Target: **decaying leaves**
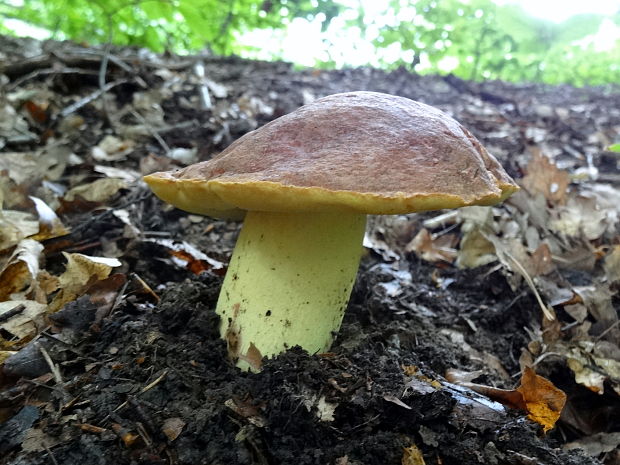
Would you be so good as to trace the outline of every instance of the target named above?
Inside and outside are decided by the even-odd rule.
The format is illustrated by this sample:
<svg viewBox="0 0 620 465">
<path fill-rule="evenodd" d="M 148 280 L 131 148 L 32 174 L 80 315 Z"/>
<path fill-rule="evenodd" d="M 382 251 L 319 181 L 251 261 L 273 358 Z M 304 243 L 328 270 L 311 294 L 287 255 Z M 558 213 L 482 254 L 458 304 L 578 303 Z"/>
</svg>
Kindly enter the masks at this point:
<svg viewBox="0 0 620 465">
<path fill-rule="evenodd" d="M 403 449 L 403 454 L 401 462 L 401 465 L 426 465 L 423 455 L 420 449 L 414 444 Z"/>
<path fill-rule="evenodd" d="M 39 263 L 43 249 L 43 245 L 35 240 L 29 239 L 23 239 L 17 246 L 12 253 L 0 268 L 0 282 L 3 284 L 0 287 L 0 302 L 16 297 L 15 294 L 19 293 L 24 296 L 29 295 L 36 283 L 36 278 L 39 272 Z"/>
<path fill-rule="evenodd" d="M 562 204 L 566 200 L 567 188 L 570 182 L 570 177 L 568 172 L 558 169 L 554 163 L 538 149 L 534 148 L 532 151 L 532 157 L 527 167 L 527 173 L 522 181 L 522 185 L 532 194 L 540 193 L 552 204 Z"/>
<path fill-rule="evenodd" d="M 52 313 L 58 310 L 67 303 L 72 301 L 82 294 L 93 284 L 108 277 L 114 267 L 121 267 L 121 261 L 114 259 L 99 257 L 91 257 L 81 254 L 75 253 L 71 254 L 63 252 L 63 254 L 67 260 L 65 272 L 59 278 L 59 284 L 60 290 L 49 305 L 49 311 Z"/>
<path fill-rule="evenodd" d="M 516 390 L 521 393 L 530 419 L 542 425 L 545 432 L 553 428 L 559 418 L 566 401 L 566 394 L 562 391 L 554 386 L 550 381 L 536 374 L 533 369 L 528 367 L 524 371 L 521 380 L 521 384 Z"/>
<path fill-rule="evenodd" d="M 67 202 L 73 202 L 79 197 L 89 202 L 98 203 L 103 203 L 109 200 L 112 196 L 116 195 L 119 190 L 127 187 L 126 181 L 122 179 L 112 178 L 103 178 L 92 182 L 75 187 L 70 190 L 65 194 L 64 199 Z"/>
<path fill-rule="evenodd" d="M 453 234 L 448 234 L 436 236 L 430 234 L 426 228 L 422 228 L 419 232 L 405 248 L 405 251 L 413 251 L 421 258 L 429 262 L 444 261 L 449 263 L 453 262 L 457 255 L 457 251 L 454 247 L 458 241 L 458 237 Z"/>
<path fill-rule="evenodd" d="M 470 374 L 456 370 L 449 370 L 445 377 L 450 381 L 473 390 L 509 407 L 524 410 L 528 413 L 528 418 L 542 425 L 545 432 L 553 428 L 559 417 L 566 401 L 566 394 L 555 386 L 548 380 L 536 374 L 533 369 L 526 367 L 523 372 L 519 388 L 512 390 L 501 389 L 469 382 L 472 378 Z"/>
</svg>

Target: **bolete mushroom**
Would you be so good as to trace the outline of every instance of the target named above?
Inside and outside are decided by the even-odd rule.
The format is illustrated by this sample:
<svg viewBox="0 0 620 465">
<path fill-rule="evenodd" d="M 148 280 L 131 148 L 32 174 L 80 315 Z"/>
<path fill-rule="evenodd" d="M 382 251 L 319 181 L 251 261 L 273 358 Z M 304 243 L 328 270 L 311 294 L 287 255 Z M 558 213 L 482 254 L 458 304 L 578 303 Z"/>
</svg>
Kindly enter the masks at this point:
<svg viewBox="0 0 620 465">
<path fill-rule="evenodd" d="M 361 254 L 367 214 L 398 214 L 476 205 L 494 205 L 519 189 L 494 157 L 487 152 L 473 135 L 452 118 L 435 108 L 406 98 L 371 92 L 349 92 L 321 98 L 244 135 L 213 159 L 192 165 L 179 171 L 150 174 L 144 178 L 158 197 L 186 211 L 221 218 L 245 218 L 221 291 L 216 309 L 221 318 L 221 335 L 228 343 L 230 356 L 240 361 L 240 366 L 255 365 L 256 358 L 275 355 L 297 344 L 312 354 L 327 350 L 340 326 L 356 276 Z"/>
</svg>

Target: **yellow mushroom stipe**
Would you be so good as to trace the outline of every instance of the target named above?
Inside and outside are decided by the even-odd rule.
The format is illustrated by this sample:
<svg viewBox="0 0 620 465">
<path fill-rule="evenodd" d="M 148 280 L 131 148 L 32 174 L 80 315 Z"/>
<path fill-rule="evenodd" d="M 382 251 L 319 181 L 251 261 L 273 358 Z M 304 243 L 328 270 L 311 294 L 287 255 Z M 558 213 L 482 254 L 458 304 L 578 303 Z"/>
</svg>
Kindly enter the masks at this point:
<svg viewBox="0 0 620 465">
<path fill-rule="evenodd" d="M 355 279 L 362 251 L 362 243 L 367 215 L 354 213 L 278 213 L 251 211 L 247 214 L 232 257 L 215 311 L 221 316 L 221 334 L 228 344 L 230 356 L 238 359 L 241 368 L 259 368 L 252 365 L 258 355 L 271 357 L 297 344 L 312 354 L 327 350 L 340 326 Z"/>
</svg>

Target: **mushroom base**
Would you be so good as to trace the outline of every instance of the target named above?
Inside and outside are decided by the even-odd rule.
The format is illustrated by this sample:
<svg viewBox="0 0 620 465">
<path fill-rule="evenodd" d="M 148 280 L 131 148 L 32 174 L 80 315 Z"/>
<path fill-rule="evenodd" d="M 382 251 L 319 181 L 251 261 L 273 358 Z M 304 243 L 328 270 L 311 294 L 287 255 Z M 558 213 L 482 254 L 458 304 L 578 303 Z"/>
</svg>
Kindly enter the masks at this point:
<svg viewBox="0 0 620 465">
<path fill-rule="evenodd" d="M 326 351 L 330 347 L 334 333 L 338 331 L 354 284 L 362 251 L 362 243 L 367 215 L 352 213 L 293 213 L 248 212 L 233 253 L 215 311 L 221 316 L 221 335 L 227 342 L 230 356 L 243 368 L 260 369 L 261 358 L 274 356 L 297 344 L 310 353 Z"/>
</svg>

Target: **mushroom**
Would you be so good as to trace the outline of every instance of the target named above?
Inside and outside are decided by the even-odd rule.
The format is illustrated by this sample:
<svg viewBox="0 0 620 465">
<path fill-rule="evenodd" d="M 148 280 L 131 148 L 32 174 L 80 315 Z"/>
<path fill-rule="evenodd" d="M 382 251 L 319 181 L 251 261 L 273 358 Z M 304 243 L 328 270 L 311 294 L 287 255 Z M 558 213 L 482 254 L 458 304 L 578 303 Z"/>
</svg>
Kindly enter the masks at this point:
<svg viewBox="0 0 620 465">
<path fill-rule="evenodd" d="M 435 108 L 406 98 L 374 92 L 349 92 L 321 98 L 244 135 L 213 159 L 189 166 L 179 171 L 154 173 L 144 178 L 158 197 L 186 211 L 221 218 L 245 218 L 233 253 L 216 308 L 221 320 L 220 334 L 227 341 L 230 355 L 241 367 L 258 369 L 261 356 L 274 356 L 297 344 L 310 353 L 326 351 L 340 326 L 356 276 L 362 249 L 367 214 L 399 214 L 476 205 L 494 205 L 519 189 L 494 157 L 487 152 L 473 135 L 452 118 Z"/>
</svg>

